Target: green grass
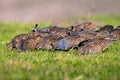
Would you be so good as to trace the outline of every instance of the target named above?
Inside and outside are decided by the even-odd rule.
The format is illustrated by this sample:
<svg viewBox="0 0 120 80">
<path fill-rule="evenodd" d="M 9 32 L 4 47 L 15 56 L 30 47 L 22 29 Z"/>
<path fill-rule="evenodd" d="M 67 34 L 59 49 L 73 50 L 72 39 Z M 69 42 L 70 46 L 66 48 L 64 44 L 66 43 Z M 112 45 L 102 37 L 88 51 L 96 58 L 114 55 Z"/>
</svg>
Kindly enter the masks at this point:
<svg viewBox="0 0 120 80">
<path fill-rule="evenodd" d="M 80 55 L 76 54 L 76 51 L 74 50 L 66 52 L 62 51 L 50 51 L 42 50 L 34 51 L 18 52 L 15 50 L 7 50 L 6 47 L 6 43 L 8 42 L 15 36 L 22 33 L 26 33 L 30 32 L 34 25 L 34 23 L 14 23 L 16 22 L 6 23 L 0 22 L 0 80 L 119 80 L 120 78 L 119 73 L 120 75 L 120 41 L 117 42 L 110 46 L 109 47 L 103 54 L 97 54 L 89 55 L 91 54 L 85 55 Z M 111 24 L 115 26 L 116 26 L 120 24 L 120 16 L 98 16 L 90 18 L 90 20 L 95 21 L 103 25 L 107 24 Z M 51 25 L 51 22 L 44 22 L 46 23 L 41 23 L 41 27 Z M 83 18 L 77 18 L 84 21 L 86 20 L 86 17 L 81 17 Z"/>
</svg>

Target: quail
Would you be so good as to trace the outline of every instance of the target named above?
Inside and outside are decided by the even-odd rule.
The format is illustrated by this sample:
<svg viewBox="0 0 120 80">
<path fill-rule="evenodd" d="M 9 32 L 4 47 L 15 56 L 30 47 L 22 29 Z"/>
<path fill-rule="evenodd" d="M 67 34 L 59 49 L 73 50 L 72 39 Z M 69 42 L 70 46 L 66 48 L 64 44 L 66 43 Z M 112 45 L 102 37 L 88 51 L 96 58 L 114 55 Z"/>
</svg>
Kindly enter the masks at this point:
<svg viewBox="0 0 120 80">
<path fill-rule="evenodd" d="M 114 42 L 113 40 L 109 40 L 104 38 L 97 38 L 99 39 L 94 39 L 90 40 L 87 42 L 82 46 L 78 49 L 77 53 L 80 54 L 89 54 L 98 53 L 102 53 L 108 46 Z"/>
</svg>

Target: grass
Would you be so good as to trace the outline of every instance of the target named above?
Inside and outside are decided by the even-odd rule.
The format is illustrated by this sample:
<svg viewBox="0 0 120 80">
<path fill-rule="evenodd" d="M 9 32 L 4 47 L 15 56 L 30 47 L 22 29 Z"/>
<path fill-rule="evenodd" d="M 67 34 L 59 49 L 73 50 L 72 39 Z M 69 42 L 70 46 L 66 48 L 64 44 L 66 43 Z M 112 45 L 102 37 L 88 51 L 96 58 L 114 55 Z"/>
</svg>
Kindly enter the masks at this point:
<svg viewBox="0 0 120 80">
<path fill-rule="evenodd" d="M 120 78 L 119 73 L 120 75 L 120 41 L 117 42 L 112 45 L 102 54 L 97 54 L 89 55 L 91 54 L 85 55 L 80 55 L 76 54 L 76 51 L 74 50 L 66 52 L 62 51 L 50 51 L 42 50 L 34 51 L 18 52 L 15 50 L 7 50 L 6 47 L 6 43 L 8 42 L 15 36 L 22 33 L 26 33 L 30 32 L 34 25 L 34 23 L 15 23 L 17 22 L 6 23 L 0 22 L 0 80 L 119 80 Z M 90 20 L 95 21 L 103 25 L 107 24 L 111 24 L 115 26 L 119 25 L 120 20 L 120 16 L 98 16 L 90 18 Z M 47 26 L 52 24 L 49 22 L 44 22 L 46 23 L 41 23 L 41 27 Z M 86 17 L 83 17 L 78 19 L 85 21 L 86 19 Z"/>
</svg>

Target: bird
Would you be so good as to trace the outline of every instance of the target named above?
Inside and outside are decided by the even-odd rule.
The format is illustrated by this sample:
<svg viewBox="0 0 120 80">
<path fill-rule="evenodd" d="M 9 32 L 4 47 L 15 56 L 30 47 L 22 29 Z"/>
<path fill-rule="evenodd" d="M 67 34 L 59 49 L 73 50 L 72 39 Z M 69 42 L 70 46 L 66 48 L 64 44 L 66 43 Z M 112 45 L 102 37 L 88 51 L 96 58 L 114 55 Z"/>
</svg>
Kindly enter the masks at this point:
<svg viewBox="0 0 120 80">
<path fill-rule="evenodd" d="M 96 30 L 96 32 L 100 32 L 107 35 L 109 34 L 114 30 L 114 26 L 110 25 L 104 25 L 106 26 L 102 27 L 98 30 Z"/>
<path fill-rule="evenodd" d="M 21 46 L 23 42 L 23 41 L 27 39 L 27 34 L 20 34 L 16 36 L 8 43 L 6 44 L 8 45 L 6 45 L 8 49 L 14 49 L 14 48 L 18 50 L 19 51 L 21 51 Z"/>
<path fill-rule="evenodd" d="M 29 38 L 36 37 L 34 36 L 38 36 L 41 35 L 37 32 L 31 32 L 27 34 L 20 34 L 16 36 L 8 43 L 6 45 L 8 49 L 14 49 L 14 48 L 18 50 L 19 51 L 23 50 L 22 49 L 21 47 L 23 43 L 23 42 Z"/>
<path fill-rule="evenodd" d="M 64 51 L 75 49 L 73 48 L 78 48 L 81 44 L 83 42 L 90 39 L 99 38 L 103 38 L 106 36 L 101 34 L 100 34 L 96 32 L 83 30 L 84 31 L 78 32 L 70 32 L 69 35 L 57 41 L 57 43 L 55 47 L 55 50 L 66 50 Z"/>
<path fill-rule="evenodd" d="M 80 29 L 89 30 L 95 30 L 101 27 L 101 26 L 91 23 L 93 22 L 87 21 L 85 22 L 84 22 L 73 27 L 73 31 L 79 32 L 80 31 L 82 30 Z"/>
<path fill-rule="evenodd" d="M 54 49 L 57 50 L 62 50 L 67 51 L 71 49 L 77 48 L 79 43 L 85 40 L 84 36 L 83 38 L 77 35 L 76 36 L 72 35 L 65 37 L 57 41 L 57 42 Z"/>
<path fill-rule="evenodd" d="M 85 45 L 83 45 L 78 49 L 77 53 L 80 54 L 88 54 L 101 53 L 107 48 L 108 48 L 108 46 L 112 44 L 114 41 L 115 40 L 111 40 L 103 38 L 95 38 L 97 39 L 93 39 L 86 41 L 87 42 L 83 43 Z"/>
<path fill-rule="evenodd" d="M 36 37 L 29 38 L 23 42 L 22 47 L 22 51 L 31 50 L 35 50 L 37 45 L 41 43 L 43 39 L 43 37 L 39 36 L 34 36 Z"/>
<path fill-rule="evenodd" d="M 31 32 L 44 32 L 49 33 L 57 29 L 60 29 L 60 27 L 56 26 L 50 26 L 43 28 L 38 28 L 38 24 L 35 24 L 35 26 L 32 30 Z"/>
<path fill-rule="evenodd" d="M 52 34 L 52 35 L 59 35 L 59 36 L 64 37 L 66 36 L 68 31 L 71 31 L 73 28 L 72 26 L 68 27 L 68 28 L 62 28 L 62 27 L 58 27 L 58 26 L 49 26 L 50 27 L 42 28 L 40 29 L 40 28 L 37 28 L 36 27 L 34 29 L 32 29 L 32 32 L 39 32 L 42 35 Z M 36 25 L 35 25 L 36 26 Z M 38 26 L 38 25 L 37 26 Z"/>
<path fill-rule="evenodd" d="M 42 49 L 45 50 L 61 50 L 66 51 L 74 49 L 78 49 L 77 53 L 79 54 L 84 53 L 95 53 L 99 52 L 101 53 L 107 48 L 109 44 L 113 43 L 115 41 L 120 40 L 120 26 L 117 26 L 114 30 L 114 26 L 110 25 L 106 25 L 102 27 L 102 26 L 97 25 L 89 21 L 85 21 L 87 22 L 84 22 L 75 26 L 69 26 L 65 28 L 57 26 L 50 26 L 43 28 L 38 28 L 38 24 L 35 24 L 35 26 L 31 31 L 31 32 L 23 34 L 20 34 L 11 39 L 12 40 L 8 43 L 6 45 L 8 49 L 14 49 L 14 48 L 18 50 L 19 51 L 36 50 Z"/>
<path fill-rule="evenodd" d="M 115 30 L 113 31 L 108 35 L 118 40 L 120 40 L 120 29 L 119 28 L 115 28 L 117 29 L 113 29 Z"/>
<path fill-rule="evenodd" d="M 53 50 L 55 45 L 57 41 L 61 39 L 63 37 L 56 35 L 49 35 L 51 36 L 44 37 L 41 43 L 36 46 L 36 49 L 40 49 L 49 50 Z"/>
<path fill-rule="evenodd" d="M 49 32 L 49 30 L 51 27 L 42 28 L 38 28 L 38 24 L 35 24 L 35 27 L 30 31 L 33 32 Z"/>
</svg>

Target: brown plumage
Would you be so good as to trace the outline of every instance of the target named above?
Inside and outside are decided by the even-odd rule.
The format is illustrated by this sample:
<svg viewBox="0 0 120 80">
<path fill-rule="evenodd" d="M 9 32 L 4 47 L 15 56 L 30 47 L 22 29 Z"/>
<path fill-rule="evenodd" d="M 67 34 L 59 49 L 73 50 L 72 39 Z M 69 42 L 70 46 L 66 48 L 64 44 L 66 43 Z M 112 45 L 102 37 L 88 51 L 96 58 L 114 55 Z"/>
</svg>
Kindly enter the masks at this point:
<svg viewBox="0 0 120 80">
<path fill-rule="evenodd" d="M 111 33 L 114 29 L 115 28 L 111 25 L 104 25 L 106 26 L 102 27 L 98 30 L 95 32 L 100 32 L 107 35 Z"/>
<path fill-rule="evenodd" d="M 92 23 L 93 22 L 85 22 L 76 26 L 72 26 L 65 28 L 60 27 L 56 26 L 51 26 L 44 28 L 38 28 L 38 24 L 36 24 L 34 29 L 30 33 L 26 34 L 21 34 L 16 36 L 7 44 L 7 48 L 11 49 L 15 48 L 20 51 L 32 50 L 39 49 L 43 49 L 50 50 L 52 49 L 57 50 L 55 49 L 64 50 L 68 50 L 80 47 L 80 50 L 79 48 L 78 53 L 95 53 L 100 52 L 100 53 L 104 51 L 108 46 L 110 44 L 114 41 L 116 40 L 120 40 L 120 29 L 119 25 L 118 27 L 114 29 L 112 25 L 107 25 L 101 28 L 101 27 L 97 25 Z M 96 29 L 100 28 L 100 30 L 96 30 Z"/>
<path fill-rule="evenodd" d="M 61 37 L 64 37 L 68 35 L 67 32 L 67 30 L 65 29 L 58 29 L 51 31 L 52 36 L 53 35 L 57 35 Z"/>
<path fill-rule="evenodd" d="M 91 31 L 84 31 L 82 32 L 78 32 L 80 33 L 76 32 L 75 33 L 68 35 L 70 36 L 67 36 L 63 38 L 58 41 L 55 47 L 55 49 L 66 50 L 68 50 L 76 48 L 82 45 L 81 44 L 81 43 L 90 39 L 100 38 L 104 38 L 107 36 Z"/>
<path fill-rule="evenodd" d="M 110 33 L 110 36 L 117 39 L 118 40 L 120 40 L 120 29 L 115 29 L 114 31 Z"/>
<path fill-rule="evenodd" d="M 19 35 L 14 37 L 11 41 L 11 43 L 10 41 L 7 45 L 7 48 L 10 49 L 17 48 L 15 49 L 21 50 L 21 46 L 25 39 L 26 41 L 27 37 L 27 34 L 21 34 Z"/>
<path fill-rule="evenodd" d="M 70 33 L 71 34 L 57 41 L 57 44 L 55 45 L 55 49 L 64 50 L 68 50 L 76 48 L 81 45 L 81 43 L 87 40 L 97 38 L 102 38 L 106 37 L 106 36 L 96 32 L 90 31 L 84 31 L 80 32 L 76 32 Z"/>
<path fill-rule="evenodd" d="M 37 28 L 35 24 L 35 28 L 32 29 L 32 32 L 45 32 L 49 33 L 54 30 L 57 29 L 61 28 L 60 27 L 54 26 L 50 26 L 43 28 L 38 28 L 38 24 L 37 23 Z"/>
<path fill-rule="evenodd" d="M 13 49 L 13 45 L 12 41 L 6 44 L 7 49 Z"/>
<path fill-rule="evenodd" d="M 79 35 L 73 36 L 75 35 L 72 35 L 65 37 L 57 41 L 57 42 L 54 48 L 56 50 L 68 50 L 73 49 L 77 47 L 78 47 L 79 43 L 85 40 L 86 40 L 86 38 L 78 36 Z"/>
<path fill-rule="evenodd" d="M 35 50 L 36 46 L 42 42 L 43 38 L 44 37 L 38 36 L 34 36 L 36 37 L 29 38 L 23 42 L 22 49 L 22 51 L 31 50 Z"/>
<path fill-rule="evenodd" d="M 54 46 L 58 40 L 62 38 L 61 36 L 56 35 L 52 35 L 50 36 L 44 37 L 43 41 L 35 47 L 37 48 L 35 49 L 44 49 L 49 50 L 54 48 Z"/>
<path fill-rule="evenodd" d="M 90 39 L 97 38 L 101 38 L 107 36 L 98 32 L 90 31 L 81 31 L 79 34 L 80 37 L 83 38 Z"/>
<path fill-rule="evenodd" d="M 38 32 L 42 35 L 40 36 L 44 36 L 45 38 L 45 36 L 50 34 L 55 35 L 62 36 L 60 37 L 65 37 L 66 36 L 68 31 L 72 30 L 72 27 L 67 28 L 63 28 L 55 26 L 48 26 L 50 27 L 42 28 L 43 29 L 35 28 L 31 31 L 34 32 Z"/>
<path fill-rule="evenodd" d="M 21 51 L 21 47 L 24 41 L 28 39 L 29 38 L 36 37 L 34 36 L 38 36 L 41 35 L 37 32 L 34 32 L 26 34 L 21 34 L 16 36 L 7 44 L 7 48 L 11 49 L 15 48 L 19 50 L 20 51 Z"/>
<path fill-rule="evenodd" d="M 92 24 L 94 23 L 87 21 L 89 22 L 85 22 L 73 27 L 73 31 L 78 31 L 78 32 L 82 30 L 80 29 L 89 30 L 95 30 L 101 27 L 95 24 Z"/>
<path fill-rule="evenodd" d="M 84 44 L 84 45 L 79 48 L 78 53 L 79 54 L 83 54 L 92 53 L 90 54 L 95 53 L 102 53 L 110 44 L 114 42 L 115 41 L 104 39 L 106 38 L 101 38 L 97 39 L 94 39 L 90 40 Z"/>
</svg>

